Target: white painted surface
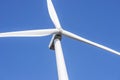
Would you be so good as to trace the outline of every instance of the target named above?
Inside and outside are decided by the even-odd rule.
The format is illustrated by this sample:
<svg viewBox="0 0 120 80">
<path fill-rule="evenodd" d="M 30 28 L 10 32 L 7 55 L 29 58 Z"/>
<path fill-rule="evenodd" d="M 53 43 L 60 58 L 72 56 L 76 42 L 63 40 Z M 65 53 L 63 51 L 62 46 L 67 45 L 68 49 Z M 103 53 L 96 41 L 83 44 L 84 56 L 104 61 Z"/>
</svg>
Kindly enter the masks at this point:
<svg viewBox="0 0 120 80">
<path fill-rule="evenodd" d="M 57 29 L 61 28 L 61 26 L 56 12 L 53 4 L 51 0 L 47 0 L 48 11 L 51 19 L 53 22 L 56 28 L 59 28 Z"/>
<path fill-rule="evenodd" d="M 36 37 L 45 36 L 57 33 L 60 31 L 56 29 L 41 29 L 39 30 L 30 30 L 22 31 L 18 31 L 10 32 L 0 33 L 0 37 Z"/>
<path fill-rule="evenodd" d="M 64 35 L 77 40 L 81 41 L 86 43 L 97 47 L 105 50 L 115 54 L 120 55 L 120 52 L 119 52 L 108 47 L 102 45 L 89 40 L 82 37 L 74 34 L 65 30 L 63 30 L 62 33 Z"/>
<path fill-rule="evenodd" d="M 69 80 L 68 77 L 67 71 L 65 63 L 63 54 L 61 44 L 59 39 L 55 39 L 54 42 L 56 55 L 56 60 L 58 73 L 58 79 L 61 80 Z"/>
</svg>

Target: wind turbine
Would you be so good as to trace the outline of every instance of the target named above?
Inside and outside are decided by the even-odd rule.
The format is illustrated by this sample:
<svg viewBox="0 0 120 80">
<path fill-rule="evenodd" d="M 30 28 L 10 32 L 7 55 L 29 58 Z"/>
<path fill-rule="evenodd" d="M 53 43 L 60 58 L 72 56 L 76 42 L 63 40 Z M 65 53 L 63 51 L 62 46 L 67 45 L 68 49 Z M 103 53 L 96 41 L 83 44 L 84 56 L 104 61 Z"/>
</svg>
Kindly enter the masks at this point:
<svg viewBox="0 0 120 80">
<path fill-rule="evenodd" d="M 67 71 L 65 63 L 63 54 L 61 44 L 62 35 L 64 35 L 68 37 L 72 38 L 76 40 L 81 41 L 88 44 L 92 45 L 105 50 L 115 54 L 120 55 L 120 52 L 114 50 L 105 46 L 94 42 L 84 38 L 75 34 L 65 30 L 62 28 L 57 15 L 55 9 L 51 0 L 47 0 L 48 11 L 51 19 L 54 24 L 56 28 L 52 29 L 48 29 L 32 30 L 22 31 L 8 32 L 0 33 L 0 37 L 38 37 L 52 35 L 53 33 L 53 36 L 50 42 L 49 47 L 50 49 L 55 50 L 56 56 L 56 61 L 57 65 L 58 75 L 59 80 L 69 80 Z"/>
</svg>

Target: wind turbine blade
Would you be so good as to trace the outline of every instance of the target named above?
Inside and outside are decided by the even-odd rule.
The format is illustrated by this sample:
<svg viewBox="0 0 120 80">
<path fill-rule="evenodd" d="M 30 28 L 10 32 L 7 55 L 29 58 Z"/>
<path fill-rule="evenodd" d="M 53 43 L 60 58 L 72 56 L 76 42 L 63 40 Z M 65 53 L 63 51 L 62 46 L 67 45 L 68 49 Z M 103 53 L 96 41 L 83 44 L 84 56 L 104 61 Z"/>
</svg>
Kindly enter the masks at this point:
<svg viewBox="0 0 120 80">
<path fill-rule="evenodd" d="M 56 33 L 59 31 L 56 29 L 42 29 L 40 30 L 32 30 L 20 31 L 10 32 L 0 33 L 0 37 L 36 37 L 45 36 Z"/>
<path fill-rule="evenodd" d="M 62 32 L 64 35 L 77 40 L 80 41 L 84 42 L 88 44 L 92 45 L 105 50 L 115 54 L 120 55 L 120 52 L 114 50 L 108 47 L 102 45 L 89 40 L 79 36 L 67 31 L 63 30 Z"/>
<path fill-rule="evenodd" d="M 56 28 L 61 28 L 61 26 L 56 12 L 52 2 L 51 0 L 47 0 L 48 11 L 52 21 L 53 21 L 54 24 Z"/>
</svg>

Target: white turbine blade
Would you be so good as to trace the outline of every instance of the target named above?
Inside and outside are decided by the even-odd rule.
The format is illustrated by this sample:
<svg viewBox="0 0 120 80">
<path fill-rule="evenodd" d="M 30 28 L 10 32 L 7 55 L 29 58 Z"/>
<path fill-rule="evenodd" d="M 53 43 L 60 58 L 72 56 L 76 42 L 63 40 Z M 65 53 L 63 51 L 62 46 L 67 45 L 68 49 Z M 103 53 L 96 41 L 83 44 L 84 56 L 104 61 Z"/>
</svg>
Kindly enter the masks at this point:
<svg viewBox="0 0 120 80">
<path fill-rule="evenodd" d="M 51 0 L 47 0 L 48 11 L 52 21 L 53 21 L 54 24 L 56 28 L 61 28 L 61 26 L 57 15 L 55 9 Z"/>
<path fill-rule="evenodd" d="M 36 37 L 45 36 L 56 33 L 59 31 L 56 29 L 42 29 L 40 30 L 32 30 L 20 31 L 10 32 L 0 33 L 0 37 Z"/>
<path fill-rule="evenodd" d="M 63 30 L 62 32 L 64 35 L 77 40 L 90 44 L 97 47 L 105 50 L 115 54 L 120 55 L 120 52 L 116 51 L 112 49 L 102 45 L 89 40 L 82 37 L 76 35 L 70 32 Z"/>
</svg>

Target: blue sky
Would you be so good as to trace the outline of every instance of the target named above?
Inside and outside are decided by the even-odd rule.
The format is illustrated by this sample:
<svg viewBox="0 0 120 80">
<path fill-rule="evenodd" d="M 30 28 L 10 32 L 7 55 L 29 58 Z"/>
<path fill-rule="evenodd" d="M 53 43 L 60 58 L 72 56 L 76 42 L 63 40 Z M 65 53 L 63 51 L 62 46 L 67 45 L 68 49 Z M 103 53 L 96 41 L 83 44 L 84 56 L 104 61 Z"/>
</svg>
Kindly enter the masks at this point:
<svg viewBox="0 0 120 80">
<path fill-rule="evenodd" d="M 53 4 L 54 4 L 60 20 L 62 27 L 67 30 L 77 34 L 83 37 L 88 39 L 102 44 L 114 49 L 118 51 L 120 51 L 120 7 L 120 1 L 118 0 L 53 0 Z M 52 36 L 46 36 L 48 37 L 30 38 L 0 38 L 0 80 L 57 80 L 57 71 L 56 66 L 55 55 L 54 51 L 49 50 L 48 45 L 50 40 Z M 62 42 L 64 55 L 70 80 L 120 80 L 120 56 L 113 54 L 110 53 L 101 49 L 77 41 L 63 36 Z M 46 2 L 46 0 L 0 0 L 0 32 L 15 31 L 24 30 L 54 28 L 54 26 L 48 14 Z"/>
</svg>

